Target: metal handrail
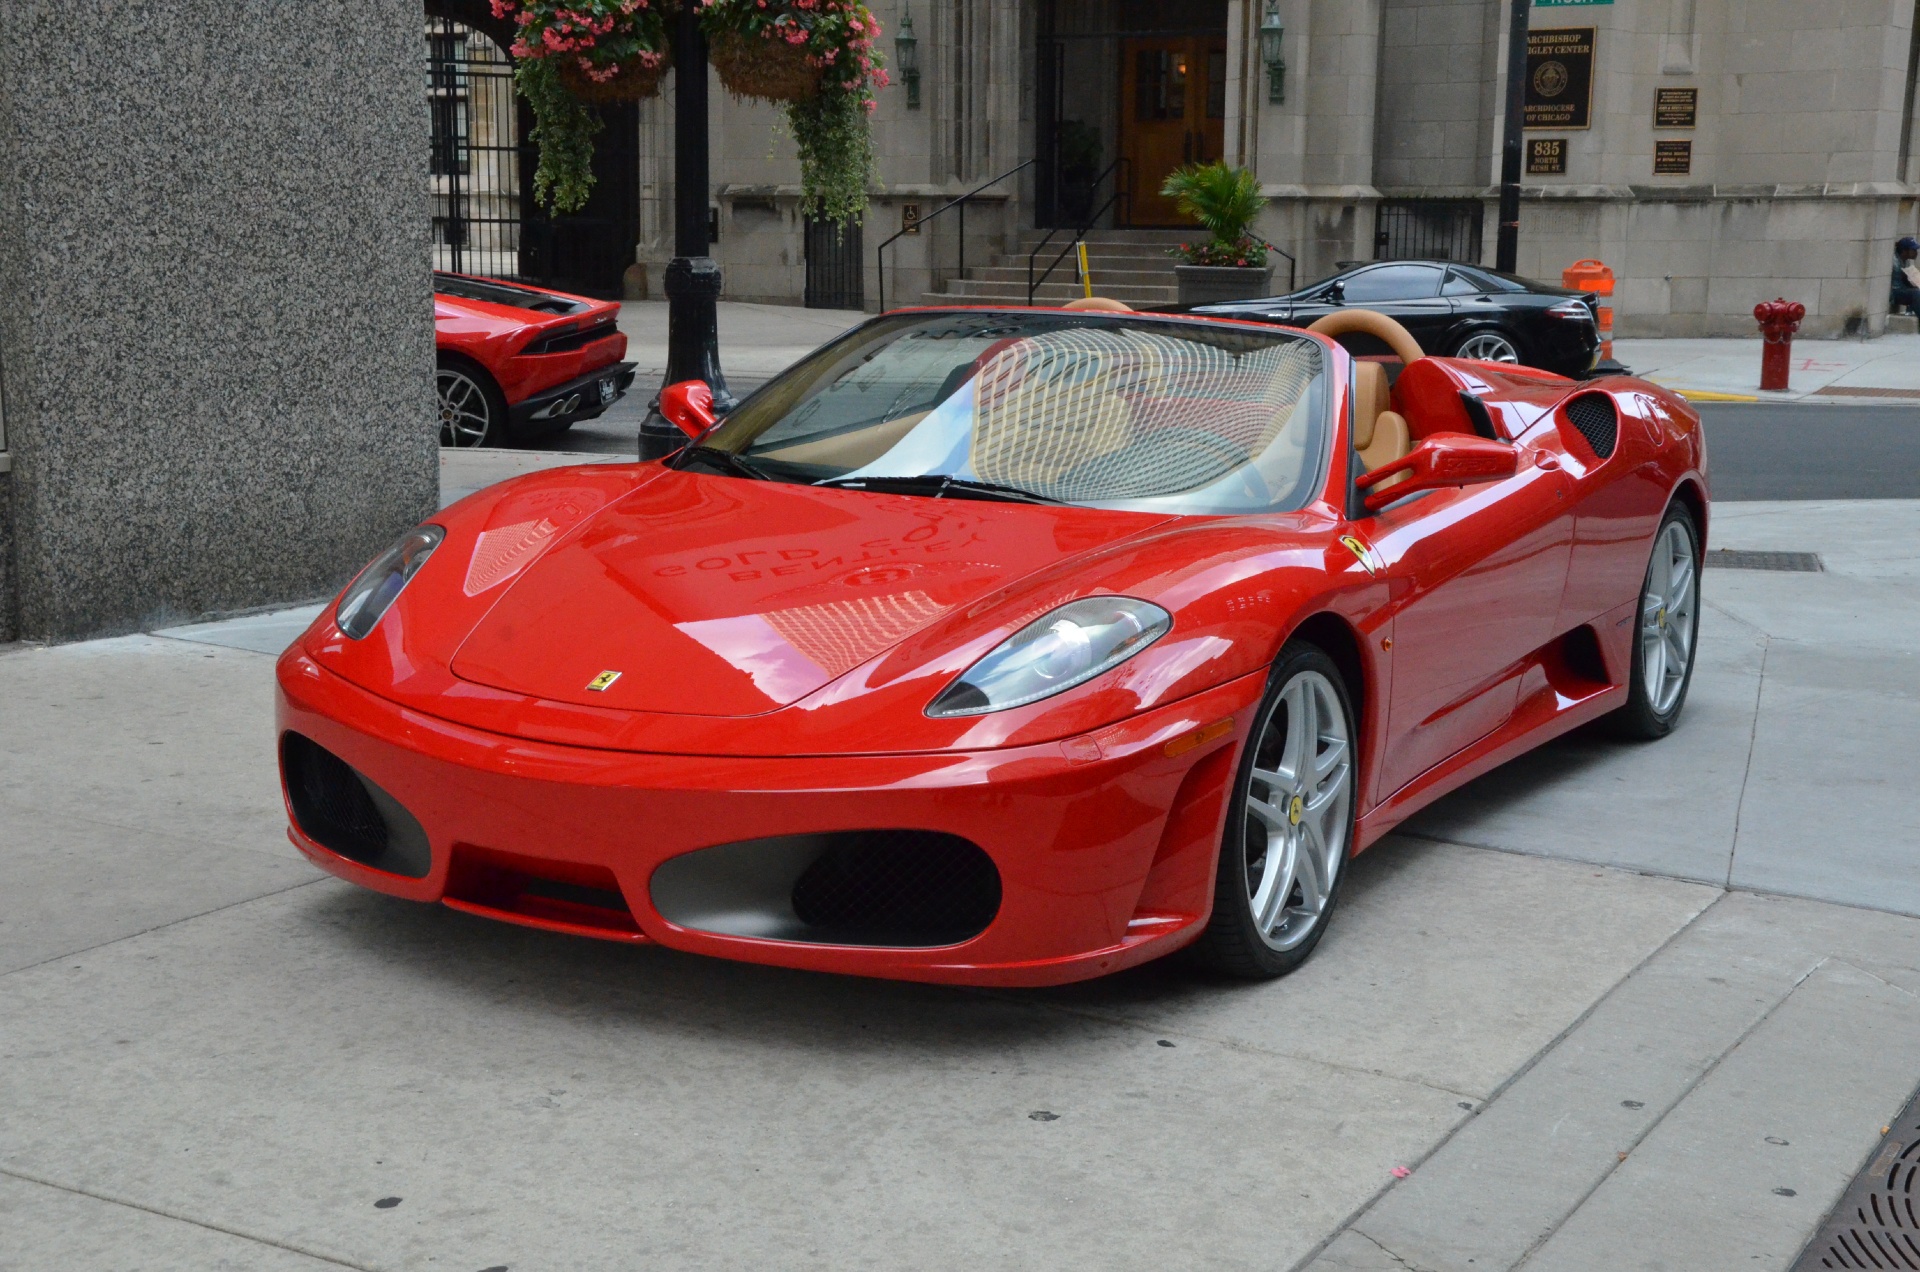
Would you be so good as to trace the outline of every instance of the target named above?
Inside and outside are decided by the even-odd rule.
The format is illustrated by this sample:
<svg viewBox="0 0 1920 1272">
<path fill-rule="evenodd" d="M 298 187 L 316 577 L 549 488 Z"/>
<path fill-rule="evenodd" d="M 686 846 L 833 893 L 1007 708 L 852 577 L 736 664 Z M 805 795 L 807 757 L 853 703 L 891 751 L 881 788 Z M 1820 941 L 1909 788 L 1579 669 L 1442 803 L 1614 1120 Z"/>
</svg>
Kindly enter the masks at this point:
<svg viewBox="0 0 1920 1272">
<path fill-rule="evenodd" d="M 965 204 L 989 188 L 1010 178 L 1038 162 L 1037 156 L 1023 162 L 944 204 L 932 213 L 916 222 L 912 230 L 917 231 L 951 209 L 959 206 L 959 275 L 965 277 Z M 886 300 L 885 249 L 910 232 L 908 228 L 904 227 L 876 247 L 877 287 L 880 312 L 886 312 Z"/>
<path fill-rule="evenodd" d="M 1074 252 L 1094 226 L 1107 212 L 1124 199 L 1131 210 L 1131 189 L 1119 174 L 1131 163 L 1127 156 L 1117 158 L 1095 178 L 1092 189 L 1096 191 L 1109 175 L 1115 176 L 1114 190 L 1105 203 L 1091 213 L 1080 226 L 1076 227 L 1074 236 L 1036 281 L 1034 272 L 1038 258 L 1059 231 L 1070 227 L 1053 227 L 1028 256 L 1027 305 L 1032 307 L 1039 287 L 1044 284 L 1069 253 Z"/>
<path fill-rule="evenodd" d="M 1297 262 L 1294 256 L 1275 244 L 1257 235 L 1249 235 L 1254 239 L 1264 245 L 1269 251 L 1278 253 L 1289 261 L 1289 278 L 1287 291 L 1290 293 L 1296 290 L 1296 282 Z"/>
</svg>

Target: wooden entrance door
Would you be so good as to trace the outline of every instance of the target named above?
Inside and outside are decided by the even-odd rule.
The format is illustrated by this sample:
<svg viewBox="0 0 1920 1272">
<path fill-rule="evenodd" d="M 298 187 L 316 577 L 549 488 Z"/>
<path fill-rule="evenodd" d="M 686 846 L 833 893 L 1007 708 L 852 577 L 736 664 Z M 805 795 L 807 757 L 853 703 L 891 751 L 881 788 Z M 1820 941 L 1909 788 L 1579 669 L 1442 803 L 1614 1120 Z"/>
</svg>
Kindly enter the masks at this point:
<svg viewBox="0 0 1920 1272">
<path fill-rule="evenodd" d="M 1190 224 L 1158 190 L 1168 174 L 1185 163 L 1218 161 L 1223 154 L 1226 93 L 1226 45 L 1224 37 L 1131 38 L 1123 42 L 1121 152 L 1127 157 L 1131 198 L 1127 223 L 1136 226 L 1174 226 Z"/>
</svg>

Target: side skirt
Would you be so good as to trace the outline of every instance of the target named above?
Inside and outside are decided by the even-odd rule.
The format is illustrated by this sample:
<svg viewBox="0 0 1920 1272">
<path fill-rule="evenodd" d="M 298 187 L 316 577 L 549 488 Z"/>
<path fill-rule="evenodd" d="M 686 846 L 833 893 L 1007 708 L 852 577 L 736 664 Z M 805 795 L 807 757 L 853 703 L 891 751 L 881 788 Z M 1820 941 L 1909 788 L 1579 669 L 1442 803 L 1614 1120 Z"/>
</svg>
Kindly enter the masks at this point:
<svg viewBox="0 0 1920 1272">
<path fill-rule="evenodd" d="M 1364 850 L 1423 807 L 1510 760 L 1625 704 L 1628 687 L 1592 678 L 1600 660 L 1583 652 L 1597 651 L 1595 632 L 1584 626 L 1562 636 L 1531 656 L 1521 675 L 1520 701 L 1511 717 L 1500 728 L 1421 774 L 1359 818 L 1354 851 Z"/>
</svg>

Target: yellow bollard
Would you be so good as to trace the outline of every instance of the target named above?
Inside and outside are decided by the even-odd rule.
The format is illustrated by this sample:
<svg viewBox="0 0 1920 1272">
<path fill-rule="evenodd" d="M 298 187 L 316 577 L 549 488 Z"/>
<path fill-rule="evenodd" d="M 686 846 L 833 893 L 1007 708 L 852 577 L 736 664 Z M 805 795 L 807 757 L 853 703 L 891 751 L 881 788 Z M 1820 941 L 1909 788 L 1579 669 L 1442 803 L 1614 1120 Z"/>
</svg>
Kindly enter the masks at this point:
<svg viewBox="0 0 1920 1272">
<path fill-rule="evenodd" d="M 1088 262 L 1085 240 L 1077 242 L 1077 263 L 1083 286 L 1084 296 L 1089 299 L 1094 295 L 1093 291 Z"/>
</svg>

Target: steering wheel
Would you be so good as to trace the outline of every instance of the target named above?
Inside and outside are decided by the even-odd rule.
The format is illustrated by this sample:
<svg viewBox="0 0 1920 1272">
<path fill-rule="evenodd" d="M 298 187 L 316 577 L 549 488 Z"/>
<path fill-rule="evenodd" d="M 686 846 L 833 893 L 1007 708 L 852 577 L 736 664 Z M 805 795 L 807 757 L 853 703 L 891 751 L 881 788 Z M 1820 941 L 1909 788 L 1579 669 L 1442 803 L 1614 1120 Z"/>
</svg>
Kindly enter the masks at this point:
<svg viewBox="0 0 1920 1272">
<path fill-rule="evenodd" d="M 1379 312 L 1362 309 L 1339 309 L 1310 324 L 1307 330 L 1330 337 L 1353 333 L 1373 335 L 1386 343 L 1407 367 L 1426 355 L 1410 332 L 1399 322 Z"/>
</svg>

